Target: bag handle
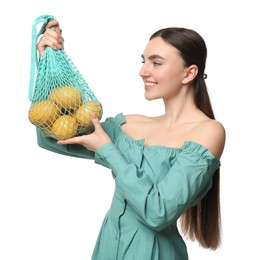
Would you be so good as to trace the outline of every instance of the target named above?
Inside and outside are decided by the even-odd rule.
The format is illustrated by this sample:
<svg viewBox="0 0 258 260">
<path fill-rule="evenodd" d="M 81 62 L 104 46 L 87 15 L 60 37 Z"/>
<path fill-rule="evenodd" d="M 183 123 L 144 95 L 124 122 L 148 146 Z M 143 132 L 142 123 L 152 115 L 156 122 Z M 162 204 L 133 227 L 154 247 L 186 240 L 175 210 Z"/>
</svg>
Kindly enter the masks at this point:
<svg viewBox="0 0 258 260">
<path fill-rule="evenodd" d="M 38 37 L 46 31 L 46 26 L 50 21 L 55 20 L 54 16 L 50 15 L 42 15 L 35 20 L 32 27 L 32 36 L 31 55 L 31 63 L 30 78 L 29 93 L 29 97 L 30 101 L 32 101 L 34 92 L 35 78 L 35 69 L 38 69 L 38 66 L 40 58 L 38 56 L 37 47 L 37 43 Z M 37 24 L 44 22 L 40 30 L 37 35 Z"/>
</svg>

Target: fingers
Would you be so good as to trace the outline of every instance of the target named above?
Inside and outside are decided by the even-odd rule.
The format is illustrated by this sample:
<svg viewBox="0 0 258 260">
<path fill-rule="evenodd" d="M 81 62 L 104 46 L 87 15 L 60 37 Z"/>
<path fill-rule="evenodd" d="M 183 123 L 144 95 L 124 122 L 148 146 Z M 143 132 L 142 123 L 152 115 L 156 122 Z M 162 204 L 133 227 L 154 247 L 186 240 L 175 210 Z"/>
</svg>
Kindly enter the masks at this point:
<svg viewBox="0 0 258 260">
<path fill-rule="evenodd" d="M 51 29 L 53 27 L 56 29 L 54 30 L 58 30 L 58 28 L 60 28 L 59 24 L 57 20 L 53 20 L 49 22 L 46 26 L 46 30 L 49 29 Z"/>
<path fill-rule="evenodd" d="M 37 46 L 40 55 L 41 57 L 44 53 L 46 46 L 48 46 L 55 50 L 58 50 L 63 48 L 63 39 L 62 39 L 60 27 L 58 22 L 53 20 L 46 25 L 46 30 L 44 34 L 38 43 Z"/>
<path fill-rule="evenodd" d="M 46 26 L 46 29 L 50 28 L 54 26 L 59 26 L 59 24 L 57 20 L 52 20 L 48 22 Z"/>
<path fill-rule="evenodd" d="M 81 144 L 83 140 L 83 136 L 77 136 L 79 137 L 75 137 L 63 140 L 59 140 L 57 143 L 57 144 L 61 144 L 65 145 L 70 144 Z"/>
<path fill-rule="evenodd" d="M 86 140 L 84 139 L 86 139 L 85 135 L 83 136 L 79 136 L 63 140 L 60 140 L 56 143 L 59 144 L 84 144 Z M 103 131 L 101 126 L 99 122 L 99 120 L 96 114 L 94 112 L 92 115 L 92 121 L 96 132 L 97 131 Z"/>
<path fill-rule="evenodd" d="M 112 143 L 112 142 L 110 138 L 105 132 L 102 127 L 96 114 L 92 114 L 92 120 L 95 130 L 93 133 L 86 135 L 79 136 L 64 140 L 60 140 L 56 143 L 58 144 L 65 145 L 75 144 L 79 144 L 85 147 L 85 148 L 94 152 L 100 147 L 106 144 Z"/>
<path fill-rule="evenodd" d="M 96 113 L 93 112 L 91 116 L 92 121 L 95 129 L 95 131 L 103 128 L 101 126 L 99 120 L 99 119 Z"/>
</svg>

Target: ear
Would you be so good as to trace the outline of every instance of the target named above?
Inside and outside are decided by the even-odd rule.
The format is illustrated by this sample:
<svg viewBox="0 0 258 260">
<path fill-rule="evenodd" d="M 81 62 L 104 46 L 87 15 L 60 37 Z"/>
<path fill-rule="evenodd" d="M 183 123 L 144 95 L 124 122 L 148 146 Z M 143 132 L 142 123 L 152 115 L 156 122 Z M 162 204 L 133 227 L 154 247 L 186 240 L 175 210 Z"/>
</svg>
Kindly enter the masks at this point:
<svg viewBox="0 0 258 260">
<path fill-rule="evenodd" d="M 185 77 L 184 77 L 182 82 L 183 84 L 187 84 L 194 80 L 194 79 L 198 73 L 198 67 L 196 65 L 192 65 L 186 68 Z"/>
</svg>

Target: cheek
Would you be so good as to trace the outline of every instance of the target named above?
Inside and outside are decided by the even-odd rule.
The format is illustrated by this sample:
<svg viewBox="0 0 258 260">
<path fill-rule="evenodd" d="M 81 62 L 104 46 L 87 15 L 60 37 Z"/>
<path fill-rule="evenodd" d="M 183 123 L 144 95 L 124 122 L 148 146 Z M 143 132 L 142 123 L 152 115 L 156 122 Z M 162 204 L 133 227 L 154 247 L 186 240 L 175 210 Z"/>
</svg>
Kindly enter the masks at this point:
<svg viewBox="0 0 258 260">
<path fill-rule="evenodd" d="M 164 77 L 160 80 L 162 80 L 162 84 L 161 82 L 163 92 L 170 96 L 171 95 L 176 95 L 180 90 L 182 86 L 182 78 L 180 73 L 178 72 L 172 71 L 174 72 L 168 71 L 166 77 L 164 74 Z"/>
<path fill-rule="evenodd" d="M 177 86 L 182 84 L 182 82 L 181 71 L 171 70 L 166 70 L 163 75 L 160 79 L 164 84 L 172 86 Z"/>
</svg>

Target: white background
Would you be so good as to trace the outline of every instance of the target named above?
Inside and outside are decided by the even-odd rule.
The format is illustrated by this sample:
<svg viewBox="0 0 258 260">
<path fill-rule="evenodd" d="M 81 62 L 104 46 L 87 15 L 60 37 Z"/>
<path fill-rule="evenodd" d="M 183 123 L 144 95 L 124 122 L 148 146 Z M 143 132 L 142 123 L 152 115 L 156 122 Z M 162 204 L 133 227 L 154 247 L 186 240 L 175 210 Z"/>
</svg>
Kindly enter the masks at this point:
<svg viewBox="0 0 258 260">
<path fill-rule="evenodd" d="M 138 74 L 141 64 L 141 55 L 150 35 L 161 27 L 180 26 L 196 29 L 204 38 L 208 47 L 207 74 L 207 83 L 213 104 L 216 118 L 224 124 L 227 132 L 227 142 L 222 159 L 221 178 L 221 199 L 223 230 L 223 246 L 215 252 L 200 248 L 197 244 L 186 240 L 189 251 L 190 260 L 237 259 L 258 259 L 257 246 L 257 200 L 258 196 L 257 179 L 257 68 L 257 15 L 254 0 L 185 1 L 151 0 L 128 1 L 110 0 L 79 1 L 75 0 L 42 0 L 26 1 L 10 0 L 1 2 L 0 30 L 1 98 L 1 120 L 0 131 L 1 135 L 0 176 L 0 260 L 89 260 L 104 216 L 109 207 L 113 191 L 114 185 L 110 172 L 90 161 L 62 156 L 41 149 L 37 146 L 34 126 L 29 123 L 27 116 L 30 103 L 28 96 L 31 50 L 31 29 L 34 21 L 39 15 L 52 14 L 58 19 L 63 30 L 66 52 L 73 60 L 104 107 L 103 119 L 121 112 L 126 113 L 140 113 L 151 115 L 163 113 L 162 103 L 158 101 L 148 102 L 143 98 L 143 85 Z"/>
</svg>

